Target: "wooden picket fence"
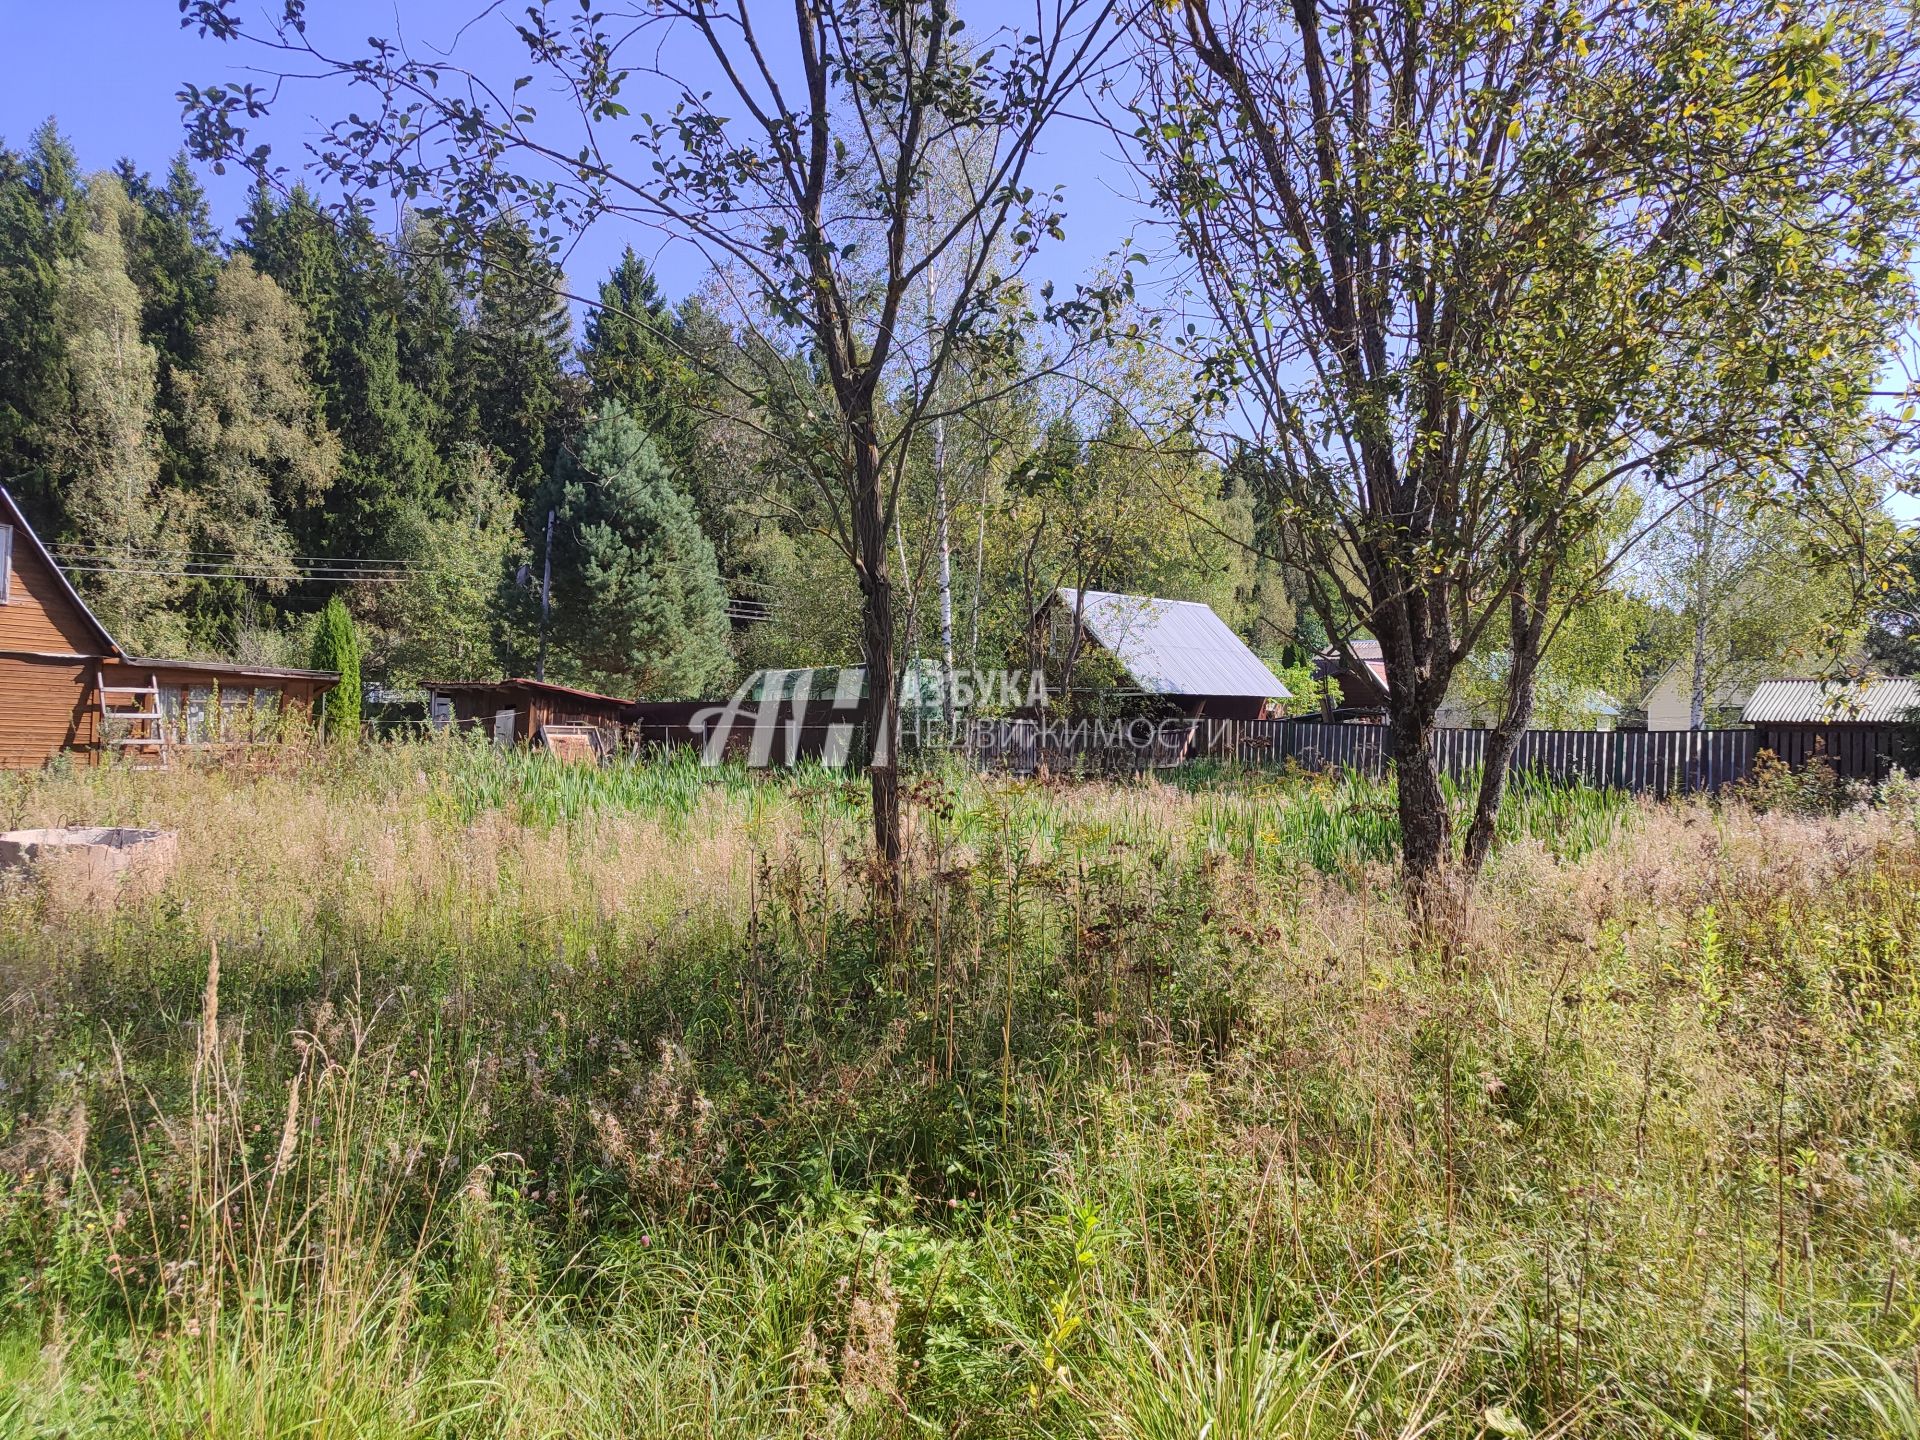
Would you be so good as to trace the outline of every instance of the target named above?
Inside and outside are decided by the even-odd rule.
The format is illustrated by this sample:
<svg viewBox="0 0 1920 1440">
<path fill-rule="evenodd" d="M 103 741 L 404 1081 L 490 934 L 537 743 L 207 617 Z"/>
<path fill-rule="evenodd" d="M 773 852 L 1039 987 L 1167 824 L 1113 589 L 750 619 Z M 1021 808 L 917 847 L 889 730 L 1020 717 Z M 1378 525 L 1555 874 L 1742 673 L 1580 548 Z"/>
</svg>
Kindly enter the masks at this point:
<svg viewBox="0 0 1920 1440">
<path fill-rule="evenodd" d="M 1125 734 L 1054 722 L 1002 719 L 973 721 L 961 748 L 980 767 L 1022 773 L 1127 773 L 1183 765 L 1198 760 L 1229 760 L 1252 766 L 1348 770 L 1385 779 L 1393 758 L 1391 732 L 1383 725 L 1294 720 L 1254 721 L 1202 720 L 1171 722 Z M 1651 731 L 1537 730 L 1525 732 L 1516 747 L 1512 768 L 1536 772 L 1555 781 L 1660 795 L 1708 792 L 1751 778 L 1759 752 L 1769 749 L 1797 768 L 1817 757 L 1832 765 L 1842 779 L 1882 779 L 1894 764 L 1912 761 L 1900 727 L 1839 725 L 1770 730 Z M 1482 729 L 1440 729 L 1434 738 L 1436 764 L 1442 773 L 1458 781 L 1483 766 L 1490 732 Z"/>
</svg>

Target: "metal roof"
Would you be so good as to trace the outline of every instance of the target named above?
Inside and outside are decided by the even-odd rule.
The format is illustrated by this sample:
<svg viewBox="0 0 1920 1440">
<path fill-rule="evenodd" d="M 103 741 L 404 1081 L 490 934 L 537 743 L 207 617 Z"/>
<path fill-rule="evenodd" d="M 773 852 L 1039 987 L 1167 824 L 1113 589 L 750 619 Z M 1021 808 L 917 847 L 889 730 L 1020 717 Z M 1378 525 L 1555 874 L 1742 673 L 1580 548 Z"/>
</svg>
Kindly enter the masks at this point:
<svg viewBox="0 0 1920 1440">
<path fill-rule="evenodd" d="M 1127 670 L 1145 692 L 1164 695 L 1288 698 L 1291 693 L 1209 606 L 1200 603 L 1061 587 L 1056 601 L 1071 614 L 1078 605 L 1085 630 Z"/>
<path fill-rule="evenodd" d="M 1920 709 L 1920 678 L 1884 678 L 1859 681 L 1839 681 L 1808 679 L 1770 680 L 1756 685 L 1743 710 L 1741 719 L 1748 724 L 1899 723 Z"/>
</svg>

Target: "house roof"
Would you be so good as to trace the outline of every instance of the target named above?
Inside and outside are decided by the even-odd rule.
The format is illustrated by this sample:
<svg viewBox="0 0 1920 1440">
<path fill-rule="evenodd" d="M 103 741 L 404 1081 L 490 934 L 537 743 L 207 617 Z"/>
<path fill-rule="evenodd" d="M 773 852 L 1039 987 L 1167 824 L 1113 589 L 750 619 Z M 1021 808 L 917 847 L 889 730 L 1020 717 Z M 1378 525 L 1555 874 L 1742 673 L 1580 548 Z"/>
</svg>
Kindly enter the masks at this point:
<svg viewBox="0 0 1920 1440">
<path fill-rule="evenodd" d="M 489 691 L 516 690 L 536 695 L 592 702 L 622 708 L 633 703 L 630 699 L 522 677 L 490 680 L 426 681 L 421 687 L 429 693 L 471 693 Z"/>
<path fill-rule="evenodd" d="M 122 656 L 124 651 L 81 598 L 63 569 L 48 551 L 7 489 L 0 485 L 0 515 L 37 555 L 54 577 L 86 627 L 99 642 L 105 656 Z"/>
<path fill-rule="evenodd" d="M 1920 678 L 1881 678 L 1854 682 L 1808 679 L 1769 680 L 1756 685 L 1743 710 L 1741 719 L 1748 724 L 1898 723 L 1920 710 Z"/>
<path fill-rule="evenodd" d="M 127 668 L 202 673 L 246 679 L 304 679 L 338 684 L 338 672 L 300 668 L 272 666 L 242 662 L 144 657 L 122 657 L 120 663 Z"/>
<path fill-rule="evenodd" d="M 1084 627 L 1099 645 L 1113 655 L 1145 692 L 1163 695 L 1288 698 L 1291 692 L 1209 606 L 1202 603 L 1061 587 L 1055 601 L 1070 611 L 1078 607 Z"/>
</svg>

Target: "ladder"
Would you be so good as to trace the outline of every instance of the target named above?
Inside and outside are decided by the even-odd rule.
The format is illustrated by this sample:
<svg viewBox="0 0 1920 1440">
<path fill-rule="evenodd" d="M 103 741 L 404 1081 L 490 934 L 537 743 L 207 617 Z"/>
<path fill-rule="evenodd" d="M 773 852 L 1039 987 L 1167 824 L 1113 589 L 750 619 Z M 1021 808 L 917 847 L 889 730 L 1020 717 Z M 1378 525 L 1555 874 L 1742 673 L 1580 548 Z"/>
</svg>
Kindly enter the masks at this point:
<svg viewBox="0 0 1920 1440">
<path fill-rule="evenodd" d="M 125 755 L 132 769 L 170 769 L 170 751 L 157 676 L 150 674 L 144 686 L 130 685 L 112 686 L 106 685 L 103 668 L 95 668 L 101 743 L 105 755 L 117 751 Z"/>
</svg>

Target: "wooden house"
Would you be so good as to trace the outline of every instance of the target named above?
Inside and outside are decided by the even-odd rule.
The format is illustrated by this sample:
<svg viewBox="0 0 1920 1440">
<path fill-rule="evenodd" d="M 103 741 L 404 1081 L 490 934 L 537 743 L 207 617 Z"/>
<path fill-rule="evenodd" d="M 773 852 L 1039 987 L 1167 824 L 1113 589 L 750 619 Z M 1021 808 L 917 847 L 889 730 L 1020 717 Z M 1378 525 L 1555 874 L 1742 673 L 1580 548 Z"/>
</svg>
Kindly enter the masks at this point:
<svg viewBox="0 0 1920 1440">
<path fill-rule="evenodd" d="M 164 764 L 174 748 L 210 745 L 259 729 L 265 717 L 295 710 L 311 717 L 313 705 L 339 678 L 330 672 L 130 656 L 86 606 L 4 487 L 0 487 L 0 768 L 32 768 L 68 751 L 90 763 L 116 752 L 137 763 Z"/>
<path fill-rule="evenodd" d="M 1757 733 L 1757 745 L 1797 768 L 1819 757 L 1845 779 L 1883 780 L 1893 767 L 1910 768 L 1920 759 L 1920 679 L 1909 677 L 1873 677 L 1856 680 L 1782 679 L 1762 681 L 1753 688 L 1743 708 L 1742 720 Z"/>
</svg>

